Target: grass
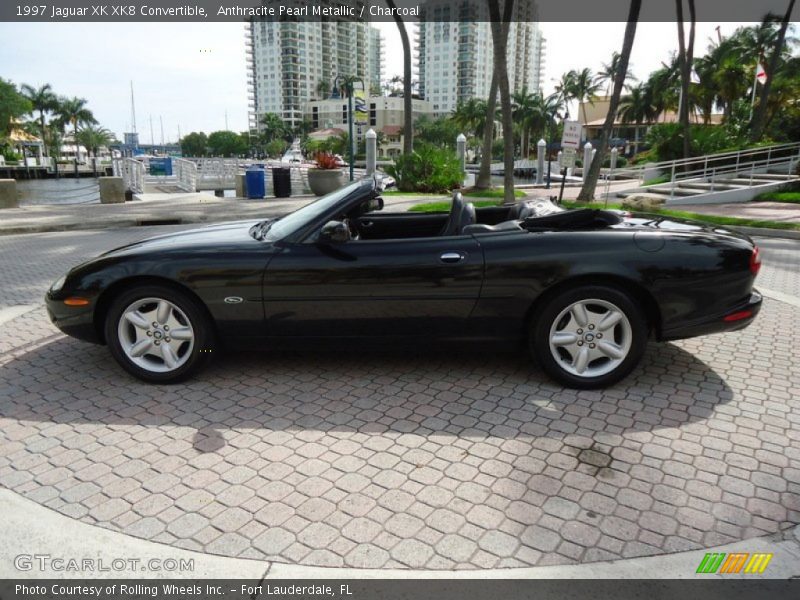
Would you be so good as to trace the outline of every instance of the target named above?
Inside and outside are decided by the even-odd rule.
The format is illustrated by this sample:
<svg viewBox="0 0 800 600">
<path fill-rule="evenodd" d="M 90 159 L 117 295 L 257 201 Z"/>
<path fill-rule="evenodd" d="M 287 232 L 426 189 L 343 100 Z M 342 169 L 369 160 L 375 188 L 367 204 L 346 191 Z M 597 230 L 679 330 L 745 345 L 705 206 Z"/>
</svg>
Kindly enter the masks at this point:
<svg viewBox="0 0 800 600">
<path fill-rule="evenodd" d="M 488 198 L 504 199 L 504 190 L 501 188 L 492 188 L 494 189 L 484 190 L 473 189 L 463 192 L 464 197 Z M 522 198 L 526 196 L 525 192 L 515 189 L 514 194 L 516 198 Z"/>
<path fill-rule="evenodd" d="M 754 200 L 757 201 L 768 201 L 789 203 L 800 204 L 800 182 L 795 181 L 783 186 L 776 190 L 764 192 L 758 195 Z"/>
<path fill-rule="evenodd" d="M 759 195 L 755 199 L 755 201 L 768 201 L 788 203 L 800 204 L 800 191 L 796 191 L 794 192 L 765 192 Z"/>
<path fill-rule="evenodd" d="M 783 222 L 712 215 L 704 214 L 668 209 L 656 209 L 648 212 L 648 214 L 652 214 L 683 219 L 688 219 L 718 225 L 763 228 L 800 231 L 800 223 Z M 602 208 L 606 205 L 593 204 L 595 205 L 564 202 L 563 205 L 569 208 L 581 208 L 585 207 L 596 208 Z M 607 207 L 611 209 L 619 209 L 624 208 L 619 204 L 613 204 L 609 203 Z"/>
<path fill-rule="evenodd" d="M 424 203 L 415 205 L 408 209 L 411 212 L 446 212 L 450 211 L 453 202 L 449 201 Z M 478 200 L 473 203 L 476 208 L 496 206 L 502 203 L 495 200 Z"/>
<path fill-rule="evenodd" d="M 487 190 L 480 190 L 472 188 L 461 192 L 464 196 L 474 198 L 494 198 L 501 199 L 505 196 L 502 188 L 495 188 Z M 411 192 L 404 192 L 396 190 L 382 192 L 382 196 L 398 196 L 421 197 L 437 197 L 448 196 L 450 193 L 433 193 Z M 525 192 L 519 190 L 515 190 L 515 197 L 522 198 L 526 196 Z"/>
</svg>

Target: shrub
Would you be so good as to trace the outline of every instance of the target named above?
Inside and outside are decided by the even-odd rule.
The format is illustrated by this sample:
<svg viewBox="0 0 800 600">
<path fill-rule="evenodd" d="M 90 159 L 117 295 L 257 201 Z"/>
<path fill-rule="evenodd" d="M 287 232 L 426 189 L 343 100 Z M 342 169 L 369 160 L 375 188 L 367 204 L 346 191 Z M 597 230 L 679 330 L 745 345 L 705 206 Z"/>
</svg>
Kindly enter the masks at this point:
<svg viewBox="0 0 800 600">
<path fill-rule="evenodd" d="M 460 187 L 463 181 L 463 174 L 458 160 L 454 152 L 450 149 L 437 148 L 428 144 L 419 144 L 413 153 L 400 156 L 395 160 L 395 164 L 387 167 L 387 172 L 396 179 L 398 190 L 406 192 L 428 192 L 445 193 L 453 189 Z"/>
<path fill-rule="evenodd" d="M 22 160 L 22 156 L 16 153 L 9 147 L 4 147 L 1 152 L 6 162 L 13 162 Z"/>
</svg>

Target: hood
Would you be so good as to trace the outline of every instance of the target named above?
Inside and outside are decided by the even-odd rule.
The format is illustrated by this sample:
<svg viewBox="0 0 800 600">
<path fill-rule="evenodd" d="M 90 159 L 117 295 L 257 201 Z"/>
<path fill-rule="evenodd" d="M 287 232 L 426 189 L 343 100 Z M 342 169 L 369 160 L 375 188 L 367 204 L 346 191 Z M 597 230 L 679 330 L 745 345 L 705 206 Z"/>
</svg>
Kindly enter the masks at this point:
<svg viewBox="0 0 800 600">
<path fill-rule="evenodd" d="M 212 249 L 216 248 L 220 249 L 235 246 L 264 244 L 252 238 L 249 232 L 252 227 L 260 221 L 247 220 L 217 224 L 189 230 L 156 236 L 116 248 L 101 255 L 105 257 L 152 252 L 201 248 Z"/>
</svg>

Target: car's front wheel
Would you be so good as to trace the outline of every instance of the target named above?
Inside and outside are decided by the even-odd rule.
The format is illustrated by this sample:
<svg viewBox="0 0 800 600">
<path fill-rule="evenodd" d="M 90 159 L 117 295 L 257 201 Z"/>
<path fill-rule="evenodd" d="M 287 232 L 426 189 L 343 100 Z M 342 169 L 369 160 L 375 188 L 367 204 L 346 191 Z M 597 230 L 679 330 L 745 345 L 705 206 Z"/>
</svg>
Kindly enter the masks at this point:
<svg viewBox="0 0 800 600">
<path fill-rule="evenodd" d="M 210 356 L 214 337 L 211 325 L 204 311 L 197 301 L 182 291 L 159 285 L 147 285 L 124 292 L 115 298 L 108 312 L 105 324 L 105 336 L 112 355 L 125 370 L 140 379 L 154 383 L 172 383 L 186 379 L 204 364 Z"/>
<path fill-rule="evenodd" d="M 615 288 L 602 286 L 581 286 L 560 293 L 546 301 L 539 314 L 535 315 L 530 334 L 530 344 L 533 355 L 547 374 L 568 387 L 584 389 L 600 388 L 611 385 L 626 377 L 637 365 L 644 351 L 647 337 L 647 322 L 640 307 L 629 295 Z"/>
</svg>

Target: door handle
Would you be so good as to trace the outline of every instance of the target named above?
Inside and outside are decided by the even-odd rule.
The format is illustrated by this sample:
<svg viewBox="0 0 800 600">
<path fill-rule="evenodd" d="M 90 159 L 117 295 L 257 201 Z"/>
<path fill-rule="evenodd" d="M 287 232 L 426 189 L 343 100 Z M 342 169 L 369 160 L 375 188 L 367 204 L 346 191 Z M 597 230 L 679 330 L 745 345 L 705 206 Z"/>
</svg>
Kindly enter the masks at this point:
<svg viewBox="0 0 800 600">
<path fill-rule="evenodd" d="M 375 222 L 371 221 L 362 221 L 364 222 L 360 222 L 360 226 L 365 228 L 369 228 L 373 226 Z"/>
<path fill-rule="evenodd" d="M 441 262 L 448 263 L 457 263 L 462 261 L 465 257 L 464 253 L 452 252 L 448 252 L 441 254 L 440 258 Z"/>
</svg>

